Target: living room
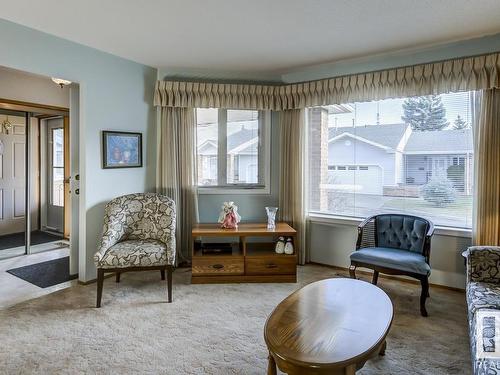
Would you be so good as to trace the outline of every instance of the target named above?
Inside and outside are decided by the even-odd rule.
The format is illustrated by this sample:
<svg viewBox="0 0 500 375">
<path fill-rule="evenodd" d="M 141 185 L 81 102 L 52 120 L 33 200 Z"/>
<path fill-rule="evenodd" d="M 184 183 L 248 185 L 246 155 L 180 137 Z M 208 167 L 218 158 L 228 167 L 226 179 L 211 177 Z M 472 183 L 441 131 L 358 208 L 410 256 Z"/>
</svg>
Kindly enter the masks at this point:
<svg viewBox="0 0 500 375">
<path fill-rule="evenodd" d="M 499 350 L 500 262 L 500 130 L 500 4 L 494 0 L 387 1 L 249 2 L 212 1 L 116 2 L 2 1 L 0 24 L 0 240 L 20 239 L 0 256 L 0 373 L 331 374 L 500 374 Z M 37 244 L 39 231 L 49 240 Z"/>
</svg>

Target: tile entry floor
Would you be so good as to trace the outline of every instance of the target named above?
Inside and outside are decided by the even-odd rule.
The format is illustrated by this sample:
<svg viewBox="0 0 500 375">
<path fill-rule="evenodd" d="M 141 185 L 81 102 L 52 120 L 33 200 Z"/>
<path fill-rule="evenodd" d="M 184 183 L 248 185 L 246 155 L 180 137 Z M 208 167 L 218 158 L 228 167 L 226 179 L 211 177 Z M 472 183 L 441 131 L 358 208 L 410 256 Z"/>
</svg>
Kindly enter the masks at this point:
<svg viewBox="0 0 500 375">
<path fill-rule="evenodd" d="M 73 280 L 50 287 L 46 288 L 41 288 L 8 273 L 7 270 L 32 264 L 68 256 L 69 254 L 69 247 L 64 247 L 39 253 L 0 260 L 0 310 L 18 303 L 42 296 L 58 290 L 66 288 L 77 283 L 77 280 Z"/>
</svg>

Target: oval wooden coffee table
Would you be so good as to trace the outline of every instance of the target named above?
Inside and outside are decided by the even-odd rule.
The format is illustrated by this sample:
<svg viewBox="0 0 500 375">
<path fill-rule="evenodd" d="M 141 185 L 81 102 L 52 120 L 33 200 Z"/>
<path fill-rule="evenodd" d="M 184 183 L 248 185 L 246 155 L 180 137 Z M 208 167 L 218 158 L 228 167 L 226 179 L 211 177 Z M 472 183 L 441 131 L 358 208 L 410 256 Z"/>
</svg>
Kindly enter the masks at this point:
<svg viewBox="0 0 500 375">
<path fill-rule="evenodd" d="M 338 278 L 323 280 L 309 284 L 293 293 L 279 304 L 268 318 L 265 327 L 264 336 L 269 352 L 268 374 L 276 374 L 276 364 L 282 372 L 292 375 L 297 374 L 355 374 L 356 370 L 361 368 L 370 357 L 385 353 L 386 344 L 385 340 L 393 320 L 393 305 L 386 293 L 370 283 L 353 279 Z"/>
</svg>

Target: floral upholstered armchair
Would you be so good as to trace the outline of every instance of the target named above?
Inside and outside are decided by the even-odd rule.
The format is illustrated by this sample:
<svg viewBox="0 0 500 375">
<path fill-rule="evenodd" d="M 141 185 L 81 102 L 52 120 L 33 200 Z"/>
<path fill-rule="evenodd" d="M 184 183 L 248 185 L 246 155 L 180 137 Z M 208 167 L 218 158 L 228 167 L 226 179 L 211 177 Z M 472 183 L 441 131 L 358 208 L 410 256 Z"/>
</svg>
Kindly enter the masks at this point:
<svg viewBox="0 0 500 375">
<path fill-rule="evenodd" d="M 97 307 L 100 307 L 103 287 L 104 273 L 116 272 L 116 282 L 120 282 L 120 274 L 127 271 L 160 270 L 162 279 L 165 280 L 165 271 L 167 271 L 168 297 L 168 302 L 172 301 L 172 274 L 176 256 L 176 248 L 175 235 L 176 219 L 175 204 L 173 200 L 163 195 L 152 193 L 139 193 L 122 196 L 114 199 L 107 204 L 105 210 L 103 234 L 99 249 L 94 258 L 98 273 L 97 288 Z"/>
<path fill-rule="evenodd" d="M 500 348 L 494 346 L 498 344 L 500 320 L 500 247 L 490 246 L 472 246 L 465 252 L 467 263 L 466 297 L 467 299 L 470 342 L 473 370 L 474 374 L 500 375 L 500 360 L 498 356 Z"/>
</svg>

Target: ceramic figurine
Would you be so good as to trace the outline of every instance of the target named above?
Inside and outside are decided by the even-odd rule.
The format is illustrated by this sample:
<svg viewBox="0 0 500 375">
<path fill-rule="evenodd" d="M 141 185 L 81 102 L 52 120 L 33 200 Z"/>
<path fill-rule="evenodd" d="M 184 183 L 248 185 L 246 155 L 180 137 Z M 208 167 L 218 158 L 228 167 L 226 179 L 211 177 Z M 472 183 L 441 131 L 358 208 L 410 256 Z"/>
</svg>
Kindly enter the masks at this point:
<svg viewBox="0 0 500 375">
<path fill-rule="evenodd" d="M 232 202 L 224 202 L 223 204 L 221 213 L 220 213 L 218 222 L 221 223 L 221 228 L 228 229 L 235 229 L 238 227 L 238 223 L 241 221 L 241 217 L 237 211 L 238 207 Z"/>
<path fill-rule="evenodd" d="M 292 238 L 289 237 L 284 247 L 284 253 L 290 255 L 294 253 L 294 247 L 292 242 Z"/>
<path fill-rule="evenodd" d="M 284 253 L 285 245 L 285 238 L 283 237 L 279 237 L 278 241 L 276 243 L 275 248 L 275 252 L 279 254 L 283 254 Z"/>
</svg>

